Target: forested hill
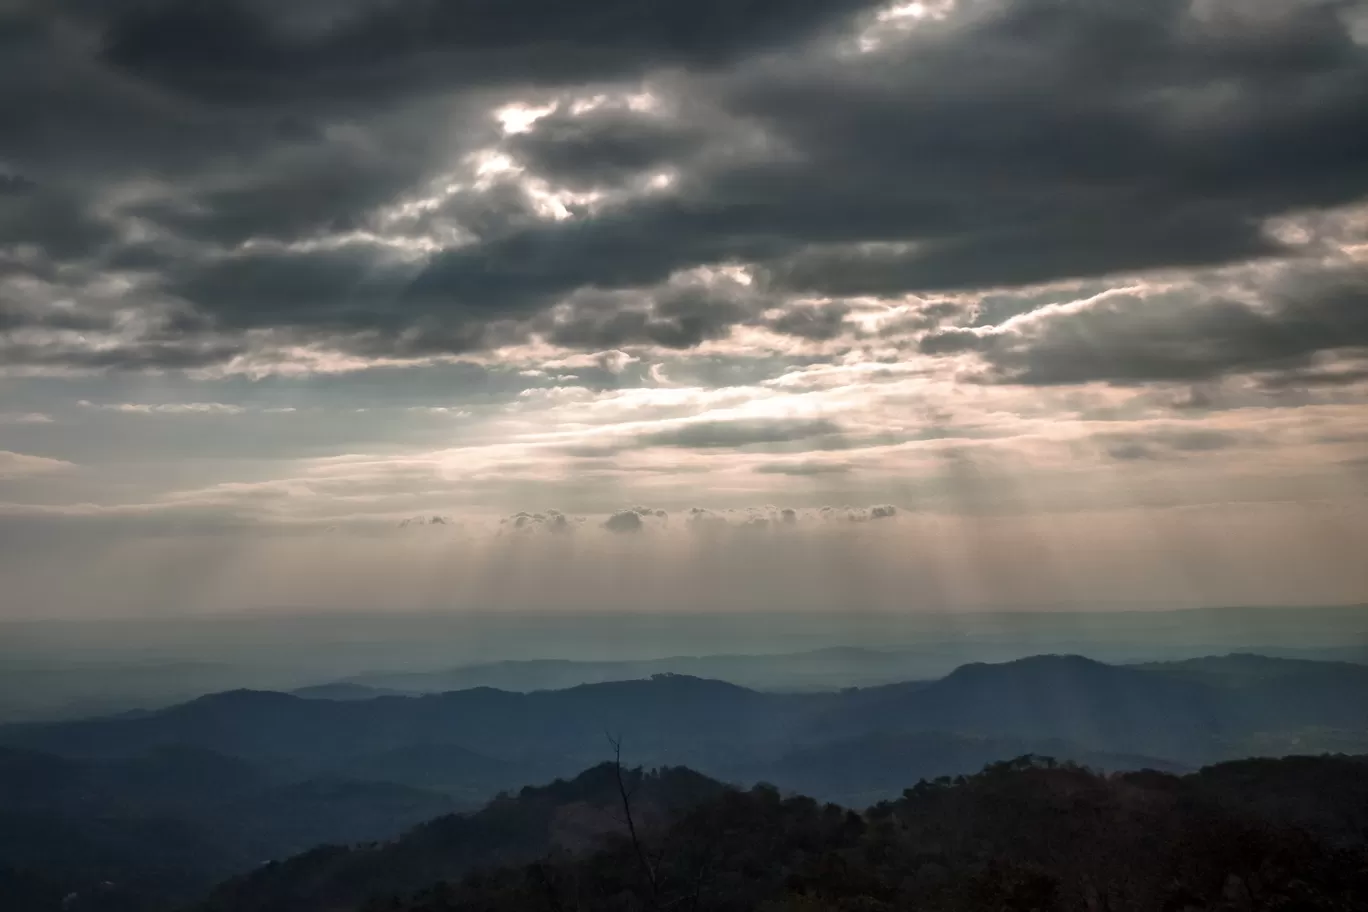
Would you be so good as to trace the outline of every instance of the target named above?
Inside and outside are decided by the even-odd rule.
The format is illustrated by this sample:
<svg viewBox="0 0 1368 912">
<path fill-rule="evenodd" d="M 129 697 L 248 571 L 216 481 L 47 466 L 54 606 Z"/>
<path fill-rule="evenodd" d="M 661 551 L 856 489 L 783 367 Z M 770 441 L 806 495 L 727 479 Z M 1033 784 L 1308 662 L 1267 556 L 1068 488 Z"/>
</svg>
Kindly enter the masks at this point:
<svg viewBox="0 0 1368 912">
<path fill-rule="evenodd" d="M 253 873 L 221 887 L 201 912 L 389 912 L 657 910 L 681 908 L 722 912 L 801 910 L 1035 910 L 1354 910 L 1368 907 L 1368 760 L 1336 757 L 1248 761 L 1219 765 L 1182 778 L 1152 771 L 1108 776 L 1032 756 L 992 765 L 974 776 L 923 781 L 862 813 L 762 786 L 731 790 L 676 769 L 649 775 L 624 770 L 630 804 L 620 805 L 611 766 L 598 767 L 576 780 L 499 802 L 474 817 L 439 820 L 383 847 L 325 849 Z M 637 838 L 625 824 L 631 810 Z"/>
<path fill-rule="evenodd" d="M 347 847 L 332 844 L 263 868 L 219 886 L 202 912 L 295 912 L 352 909 L 370 896 L 407 893 L 440 881 L 457 879 L 472 870 L 546 857 L 592 851 L 614 835 L 626 832 L 623 795 L 627 794 L 634 824 L 644 833 L 660 833 L 695 808 L 719 799 L 728 789 L 725 785 L 681 767 L 649 771 L 623 769 L 605 762 L 572 778 L 498 797 L 476 814 L 443 816 L 417 827 L 393 842 Z"/>
</svg>

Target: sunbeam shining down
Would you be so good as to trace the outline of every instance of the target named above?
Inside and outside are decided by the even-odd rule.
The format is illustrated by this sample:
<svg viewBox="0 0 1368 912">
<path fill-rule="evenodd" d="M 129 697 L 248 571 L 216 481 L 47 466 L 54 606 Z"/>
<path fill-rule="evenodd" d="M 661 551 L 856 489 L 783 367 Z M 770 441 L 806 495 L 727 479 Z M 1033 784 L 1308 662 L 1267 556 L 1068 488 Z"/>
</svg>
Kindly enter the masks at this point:
<svg viewBox="0 0 1368 912">
<path fill-rule="evenodd" d="M 0 910 L 20 912 L 260 912 L 1010 910 L 1368 909 L 1362 862 L 1368 813 L 1368 594 L 1368 0 L 10 0 L 0 3 Z M 1345 755 L 1281 767 L 1268 757 Z"/>
</svg>

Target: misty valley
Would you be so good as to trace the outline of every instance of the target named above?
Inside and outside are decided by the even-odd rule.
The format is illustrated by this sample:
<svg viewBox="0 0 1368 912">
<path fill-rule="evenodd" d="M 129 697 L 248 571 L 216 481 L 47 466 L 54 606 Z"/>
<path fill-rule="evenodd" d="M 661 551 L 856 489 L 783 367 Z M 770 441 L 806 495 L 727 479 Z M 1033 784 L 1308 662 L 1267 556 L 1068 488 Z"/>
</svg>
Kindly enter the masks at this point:
<svg viewBox="0 0 1368 912">
<path fill-rule="evenodd" d="M 914 898 L 935 908 L 987 908 L 973 891 L 1000 891 L 997 908 L 1049 908 L 1081 889 L 1153 892 L 1175 859 L 1144 849 L 1122 886 L 1101 855 L 1125 851 L 1136 814 L 1151 815 L 1185 839 L 1202 839 L 1202 827 L 1242 827 L 1274 841 L 1240 864 L 1272 865 L 1258 852 L 1301 851 L 1327 864 L 1345 851 L 1362 866 L 1368 815 L 1368 739 L 1368 664 L 1236 654 L 1125 665 L 1055 654 L 962 666 L 940 678 L 832 690 L 764 691 L 677 672 L 521 692 L 490 687 L 412 694 L 350 681 L 279 691 L 229 689 L 160 709 L 0 727 L 0 893 L 15 912 L 58 910 L 312 910 L 504 908 L 661 908 L 665 898 L 719 908 L 900 908 Z M 1063 828 L 1048 860 L 1009 844 L 1013 826 L 1052 832 L 1061 800 L 1083 817 Z M 708 860 L 709 877 L 742 879 L 726 890 L 691 867 L 719 838 L 736 855 Z M 1096 839 L 1098 859 L 1072 855 L 1071 841 Z M 747 876 L 744 865 L 781 866 L 789 875 Z M 635 855 L 660 852 L 645 881 Z M 1336 879 L 1314 888 L 1362 897 Z"/>
</svg>

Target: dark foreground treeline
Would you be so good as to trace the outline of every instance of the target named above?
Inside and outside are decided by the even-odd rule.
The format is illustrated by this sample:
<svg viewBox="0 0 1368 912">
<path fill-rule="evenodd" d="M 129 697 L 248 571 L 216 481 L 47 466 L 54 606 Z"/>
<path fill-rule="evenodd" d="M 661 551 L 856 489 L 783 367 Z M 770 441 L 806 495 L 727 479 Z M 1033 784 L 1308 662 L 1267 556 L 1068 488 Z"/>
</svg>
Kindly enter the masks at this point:
<svg viewBox="0 0 1368 912">
<path fill-rule="evenodd" d="M 1338 757 L 1239 761 L 1181 777 L 1149 771 L 1105 776 L 1031 756 L 993 765 L 978 775 L 926 781 L 862 813 L 761 786 L 742 792 L 684 770 L 621 773 L 608 764 L 574 779 L 496 802 L 478 815 L 435 822 L 385 846 L 317 851 L 223 885 L 204 908 L 213 912 L 303 912 L 362 908 L 370 912 L 665 910 L 975 910 L 1362 910 L 1368 906 L 1368 761 Z"/>
</svg>

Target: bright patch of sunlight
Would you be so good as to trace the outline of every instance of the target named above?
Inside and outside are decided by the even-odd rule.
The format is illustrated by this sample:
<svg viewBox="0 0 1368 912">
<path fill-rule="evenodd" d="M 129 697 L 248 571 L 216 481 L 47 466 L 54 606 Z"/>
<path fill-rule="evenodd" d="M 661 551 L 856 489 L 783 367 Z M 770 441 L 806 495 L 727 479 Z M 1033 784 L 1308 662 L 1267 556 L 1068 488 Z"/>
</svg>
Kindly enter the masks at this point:
<svg viewBox="0 0 1368 912">
<path fill-rule="evenodd" d="M 593 111 L 605 108 L 625 108 L 636 113 L 658 112 L 662 107 L 661 99 L 649 91 L 640 92 L 600 93 L 575 99 L 569 106 L 568 111 L 572 116 L 580 116 Z"/>
<path fill-rule="evenodd" d="M 597 203 L 604 199 L 605 194 L 594 190 L 582 192 L 553 188 L 541 179 L 524 182 L 524 190 L 533 203 L 534 210 L 543 217 L 558 220 L 564 220 L 593 207 Z"/>
<path fill-rule="evenodd" d="M 521 173 L 523 168 L 514 161 L 510 156 L 492 149 L 485 149 L 473 153 L 470 158 L 471 163 L 474 167 L 474 172 L 478 179 L 486 180 L 502 175 Z"/>
<path fill-rule="evenodd" d="M 559 106 L 556 101 L 544 106 L 535 106 L 519 103 L 510 104 L 495 110 L 492 115 L 498 120 L 505 135 L 511 135 L 529 132 L 536 121 L 555 112 Z"/>
<path fill-rule="evenodd" d="M 921 2 L 914 2 L 900 4 L 881 11 L 877 15 L 877 21 L 884 22 L 906 17 L 917 18 L 923 18 L 928 12 L 926 5 Z"/>
<path fill-rule="evenodd" d="M 856 36 L 854 46 L 858 53 L 871 53 L 882 49 L 890 41 L 902 36 L 925 22 L 943 19 L 953 11 L 957 0 L 915 0 L 915 2 L 899 2 L 882 9 L 874 16 L 871 24 Z"/>
</svg>

